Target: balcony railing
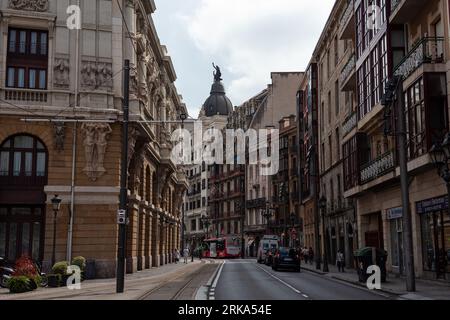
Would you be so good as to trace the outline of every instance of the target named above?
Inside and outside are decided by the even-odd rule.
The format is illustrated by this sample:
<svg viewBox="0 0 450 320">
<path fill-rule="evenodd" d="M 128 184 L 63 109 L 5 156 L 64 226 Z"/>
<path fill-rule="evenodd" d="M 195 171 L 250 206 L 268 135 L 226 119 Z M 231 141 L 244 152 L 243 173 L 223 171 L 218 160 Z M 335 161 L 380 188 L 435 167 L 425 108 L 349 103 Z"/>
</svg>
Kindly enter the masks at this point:
<svg viewBox="0 0 450 320">
<path fill-rule="evenodd" d="M 353 112 L 344 122 L 342 126 L 343 135 L 344 137 L 352 131 L 357 125 L 357 113 L 355 112 Z"/>
<path fill-rule="evenodd" d="M 444 63 L 444 37 L 427 37 L 421 39 L 412 49 L 402 60 L 395 69 L 394 74 L 398 76 L 402 76 L 406 78 L 422 65 L 428 63 Z"/>
<path fill-rule="evenodd" d="M 4 99 L 7 101 L 33 102 L 40 102 L 44 103 L 47 102 L 47 98 L 48 94 L 47 91 L 41 90 L 26 89 L 16 88 L 4 88 Z"/>
<path fill-rule="evenodd" d="M 399 4 L 400 4 L 402 0 L 392 0 L 391 3 L 391 12 L 394 12 L 397 8 Z"/>
<path fill-rule="evenodd" d="M 341 26 L 339 30 L 339 34 L 343 34 L 351 19 L 354 13 L 354 6 L 353 1 L 348 1 L 348 4 L 346 9 L 341 18 L 340 23 Z"/>
<path fill-rule="evenodd" d="M 355 71 L 356 63 L 356 55 L 353 53 L 351 57 L 349 59 L 342 71 L 340 77 L 340 83 L 343 88 L 346 82 L 350 77 L 351 74 Z"/>
<path fill-rule="evenodd" d="M 373 180 L 385 174 L 395 168 L 395 160 L 393 151 L 390 151 L 385 154 L 372 161 L 365 165 L 361 166 L 360 176 L 361 184 L 364 184 Z"/>
<path fill-rule="evenodd" d="M 266 205 L 266 198 L 257 198 L 259 199 L 248 200 L 247 203 L 247 209 L 258 208 L 264 208 Z"/>
</svg>

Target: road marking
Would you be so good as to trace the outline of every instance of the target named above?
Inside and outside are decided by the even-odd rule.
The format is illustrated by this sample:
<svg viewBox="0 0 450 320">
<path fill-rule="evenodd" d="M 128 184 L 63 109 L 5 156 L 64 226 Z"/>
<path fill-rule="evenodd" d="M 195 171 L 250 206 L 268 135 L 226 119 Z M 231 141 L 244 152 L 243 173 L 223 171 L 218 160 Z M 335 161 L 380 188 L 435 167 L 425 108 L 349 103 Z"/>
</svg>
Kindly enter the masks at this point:
<svg viewBox="0 0 450 320">
<path fill-rule="evenodd" d="M 294 287 L 287 283 L 281 279 L 275 276 L 274 275 L 263 268 L 257 265 L 257 267 L 266 273 L 270 276 L 278 281 L 298 294 L 300 294 L 306 298 L 303 293 Z"/>
<path fill-rule="evenodd" d="M 225 260 L 221 265 L 214 281 L 212 285 L 211 289 L 214 289 L 214 291 L 216 287 L 219 279 L 221 275 L 223 268 L 226 262 Z"/>
</svg>

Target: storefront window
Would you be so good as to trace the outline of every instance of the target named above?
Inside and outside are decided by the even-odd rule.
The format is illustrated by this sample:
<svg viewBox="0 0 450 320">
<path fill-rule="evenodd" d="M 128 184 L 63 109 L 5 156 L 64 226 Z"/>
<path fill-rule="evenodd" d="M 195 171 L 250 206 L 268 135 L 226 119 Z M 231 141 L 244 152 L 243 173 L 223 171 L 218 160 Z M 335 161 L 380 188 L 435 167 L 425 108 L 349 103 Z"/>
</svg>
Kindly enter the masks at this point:
<svg viewBox="0 0 450 320">
<path fill-rule="evenodd" d="M 447 265 L 450 257 L 450 218 L 446 211 L 438 211 L 436 212 L 427 213 L 421 215 L 422 242 L 423 258 L 423 264 L 424 270 L 436 272 L 437 276 L 442 276 L 446 273 L 450 273 L 450 267 Z"/>
<path fill-rule="evenodd" d="M 393 267 L 399 268 L 399 271 L 402 272 L 404 264 L 403 263 L 403 250 L 402 227 L 403 222 L 401 218 L 390 220 L 391 244 L 391 263 Z"/>
</svg>

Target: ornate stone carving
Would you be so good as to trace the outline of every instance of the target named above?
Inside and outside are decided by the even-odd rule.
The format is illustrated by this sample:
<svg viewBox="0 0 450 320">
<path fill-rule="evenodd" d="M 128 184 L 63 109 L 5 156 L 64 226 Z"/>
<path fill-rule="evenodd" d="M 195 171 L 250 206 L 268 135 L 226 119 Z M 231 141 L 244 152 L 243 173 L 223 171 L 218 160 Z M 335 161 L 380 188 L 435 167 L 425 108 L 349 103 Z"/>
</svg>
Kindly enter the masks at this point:
<svg viewBox="0 0 450 320">
<path fill-rule="evenodd" d="M 69 61 L 66 59 L 57 59 L 55 60 L 54 69 L 54 85 L 57 87 L 62 87 L 67 88 L 69 85 L 69 74 L 70 68 Z"/>
<path fill-rule="evenodd" d="M 64 149 L 65 130 L 65 126 L 63 122 L 56 122 L 58 123 L 54 123 L 53 132 L 54 130 L 54 148 L 59 152 L 63 151 Z"/>
<path fill-rule="evenodd" d="M 9 0 L 9 8 L 17 10 L 35 11 L 42 12 L 48 11 L 49 5 L 49 1 L 47 0 Z"/>
<path fill-rule="evenodd" d="M 104 88 L 108 89 L 112 89 L 112 64 L 108 63 L 87 62 L 83 62 L 81 70 L 81 74 L 82 86 L 92 89 Z"/>
<path fill-rule="evenodd" d="M 83 136 L 84 134 L 84 139 L 83 143 L 85 148 L 85 155 L 86 165 L 83 171 L 92 181 L 95 181 L 103 175 L 106 171 L 104 167 L 104 158 L 108 142 L 109 136 L 112 130 L 109 124 L 84 123 L 82 126 Z"/>
</svg>

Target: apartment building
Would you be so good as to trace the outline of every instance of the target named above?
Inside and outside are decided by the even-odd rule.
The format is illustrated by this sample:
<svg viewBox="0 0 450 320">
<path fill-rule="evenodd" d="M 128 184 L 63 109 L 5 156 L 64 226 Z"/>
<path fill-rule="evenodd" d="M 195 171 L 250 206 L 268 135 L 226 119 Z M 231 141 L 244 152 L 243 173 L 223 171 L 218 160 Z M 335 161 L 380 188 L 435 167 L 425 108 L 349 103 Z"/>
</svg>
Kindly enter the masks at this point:
<svg viewBox="0 0 450 320">
<path fill-rule="evenodd" d="M 272 188 L 272 176 L 261 175 L 262 163 L 258 160 L 257 164 L 250 164 L 246 166 L 246 228 L 248 231 L 246 242 L 246 247 L 248 251 L 252 251 L 256 254 L 254 249 L 258 247 L 261 236 L 268 232 L 281 231 L 276 226 L 281 222 L 285 223 L 284 217 L 284 213 L 279 210 L 274 211 L 274 197 L 278 192 Z M 298 89 L 298 84 L 303 78 L 304 72 L 273 72 L 271 76 L 272 83 L 268 85 L 266 95 L 259 105 L 252 118 L 249 128 L 258 131 L 261 129 L 269 130 L 268 140 L 271 139 L 270 129 L 279 129 L 279 120 L 284 117 L 295 113 L 296 105 L 296 101 L 295 96 Z M 273 213 L 268 222 L 264 215 L 269 212 Z M 287 176 L 283 183 L 288 183 Z"/>
<path fill-rule="evenodd" d="M 356 214 L 352 202 L 344 197 L 344 179 L 343 156 L 341 143 L 347 134 L 347 129 L 344 125 L 354 114 L 353 110 L 355 103 L 354 86 L 348 85 L 354 83 L 345 71 L 355 62 L 354 49 L 354 38 L 348 37 L 344 30 L 346 25 L 342 23 L 342 19 L 347 19 L 349 10 L 353 10 L 353 5 L 343 1 L 337 1 L 334 6 L 313 54 L 314 58 L 318 63 L 319 71 L 318 101 L 319 105 L 319 159 L 320 197 L 327 201 L 324 215 L 325 231 L 325 243 L 327 247 L 328 261 L 335 261 L 337 251 L 341 250 L 344 254 L 348 266 L 353 265 L 353 252 L 357 247 L 356 234 L 357 230 L 356 221 Z"/>
<path fill-rule="evenodd" d="M 396 75 L 403 76 L 404 110 L 407 121 L 407 139 L 410 203 L 412 218 L 414 260 L 417 277 L 445 278 L 449 271 L 447 262 L 449 250 L 447 238 L 449 220 L 445 213 L 447 209 L 447 190 L 444 182 L 437 174 L 430 157 L 430 150 L 434 144 L 440 142 L 448 130 L 449 54 L 448 1 L 403 1 L 376 1 L 381 13 L 377 28 L 369 28 L 366 19 L 371 7 L 369 1 L 356 1 L 350 4 L 353 8 L 349 18 L 341 23 L 348 24 L 346 36 L 355 38 L 356 64 L 346 71 L 349 79 L 356 77 L 355 89 L 357 97 L 356 122 L 351 120 L 351 129 L 343 142 L 344 164 L 344 181 L 345 197 L 355 199 L 358 217 L 358 240 L 360 246 L 376 246 L 388 250 L 388 271 L 404 273 L 403 250 L 403 209 L 401 205 L 397 144 L 395 137 L 395 124 L 390 135 L 385 135 L 385 107 L 380 103 L 388 79 Z"/>
<path fill-rule="evenodd" d="M 273 201 L 273 210 L 278 213 L 277 218 L 271 229 L 277 234 L 282 235 L 282 240 L 286 246 L 294 247 L 300 245 L 303 241 L 303 228 L 300 213 L 299 190 L 298 156 L 297 123 L 295 114 L 282 118 L 279 122 L 280 135 L 279 152 L 279 161 L 280 167 L 277 175 L 272 176 L 272 190 L 274 190 Z"/>
</svg>

